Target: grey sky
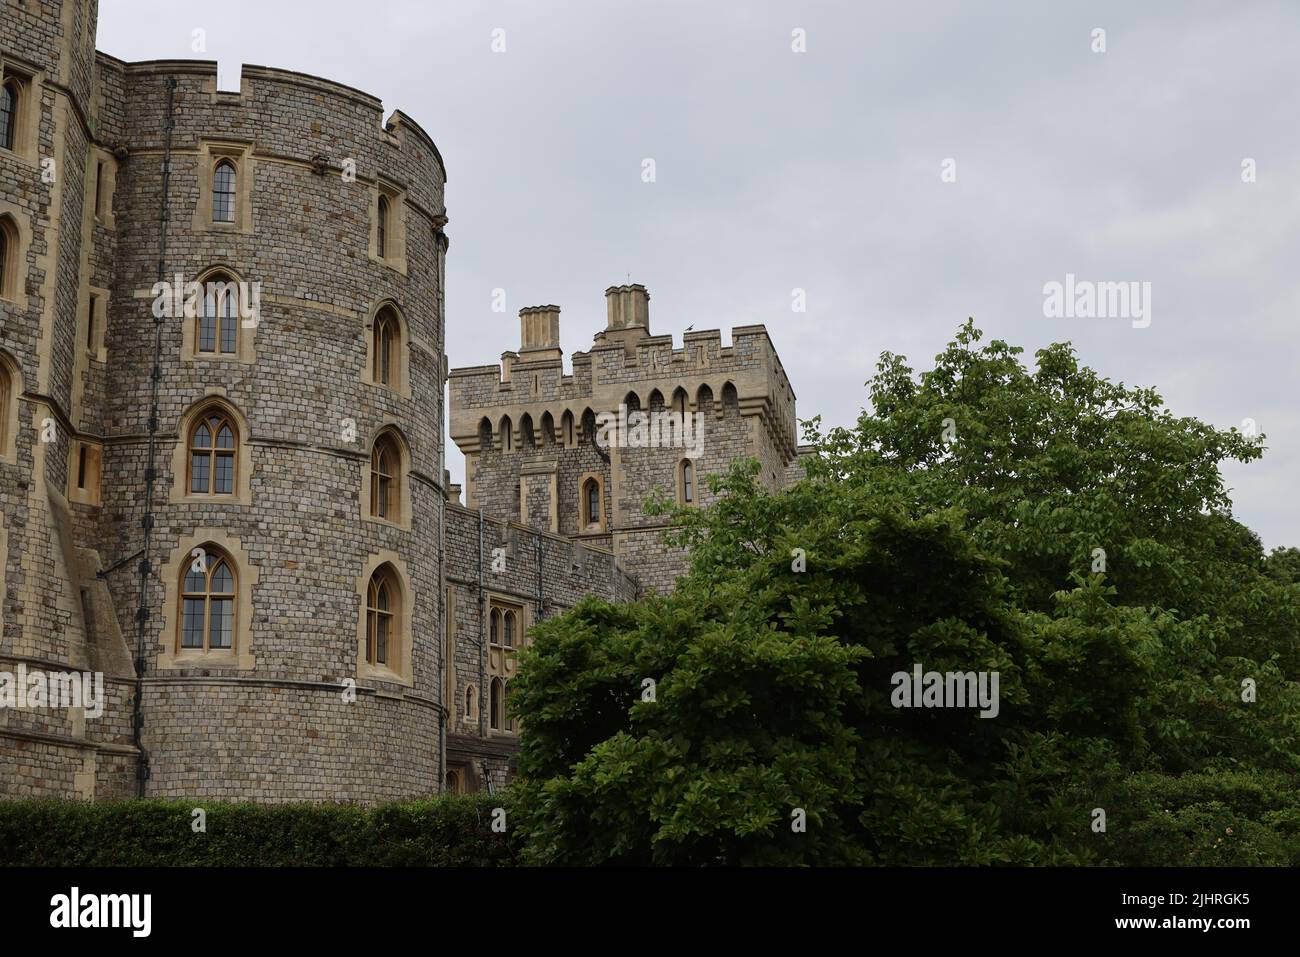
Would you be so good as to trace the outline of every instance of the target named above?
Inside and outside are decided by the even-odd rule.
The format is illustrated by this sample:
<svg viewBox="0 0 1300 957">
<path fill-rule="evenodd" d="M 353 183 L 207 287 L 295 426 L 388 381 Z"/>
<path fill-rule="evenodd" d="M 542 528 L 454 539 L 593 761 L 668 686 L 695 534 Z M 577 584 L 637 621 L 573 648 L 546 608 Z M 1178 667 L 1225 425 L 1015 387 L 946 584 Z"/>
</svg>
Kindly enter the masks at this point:
<svg viewBox="0 0 1300 957">
<path fill-rule="evenodd" d="M 1240 517 L 1272 545 L 1299 544 L 1300 342 L 1300 5 L 1282 2 L 1051 3 L 795 2 L 368 0 L 362 3 L 327 0 L 102 0 L 99 49 L 126 60 L 198 56 L 221 61 L 222 86 L 235 87 L 241 62 L 291 68 L 355 86 L 412 115 L 437 142 L 449 168 L 448 350 L 453 366 L 487 363 L 518 344 L 518 308 L 552 301 L 560 306 L 565 354 L 588 347 L 604 320 L 603 289 L 630 279 L 649 287 L 654 333 L 766 323 L 797 394 L 799 415 L 847 425 L 864 403 L 863 383 L 884 348 L 927 363 L 969 314 L 986 333 L 1034 350 L 1051 341 L 1073 340 L 1084 361 L 1112 379 L 1158 388 L 1175 411 L 1227 427 L 1252 418 L 1269 437 L 1263 461 L 1226 470 Z M 1090 280 L 1138 280 L 1152 283 L 1152 322 L 1143 330 L 1124 319 L 1047 319 L 1042 286 L 1069 273 Z M 506 289 L 507 313 L 491 312 L 492 289 Z M 1242 183 L 1242 159 L 1256 160 L 1258 182 Z M 807 290 L 807 313 L 790 309 L 794 287 Z M 956 159 L 957 182 L 941 182 L 941 162 Z M 795 28 L 807 31 L 807 53 L 790 51 Z M 195 28 L 206 30 L 207 53 L 190 52 Z M 1106 53 L 1093 53 L 1091 31 L 1106 29 Z M 491 52 L 493 29 L 505 29 L 506 53 Z M 656 160 L 657 182 L 640 179 L 645 157 Z M 464 464 L 449 444 L 447 463 L 458 480 Z"/>
</svg>

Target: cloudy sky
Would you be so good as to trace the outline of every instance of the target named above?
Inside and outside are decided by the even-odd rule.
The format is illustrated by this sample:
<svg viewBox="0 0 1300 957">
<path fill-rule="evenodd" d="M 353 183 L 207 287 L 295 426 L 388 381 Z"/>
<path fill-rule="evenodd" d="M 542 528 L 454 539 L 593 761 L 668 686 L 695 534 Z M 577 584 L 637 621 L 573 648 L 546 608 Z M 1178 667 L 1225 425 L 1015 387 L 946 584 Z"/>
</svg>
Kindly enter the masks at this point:
<svg viewBox="0 0 1300 957">
<path fill-rule="evenodd" d="M 864 384 L 882 350 L 901 352 L 920 365 L 940 350 L 968 315 L 987 333 L 1033 349 L 1071 339 L 1086 362 L 1115 380 L 1158 388 L 1174 411 L 1227 427 L 1251 418 L 1269 438 L 1263 461 L 1225 469 L 1242 519 L 1270 545 L 1300 544 L 1300 349 L 1300 5 L 1286 2 L 856 2 L 620 0 L 102 0 L 98 47 L 126 60 L 198 56 L 221 61 L 222 87 L 236 89 L 241 62 L 283 67 L 327 77 L 365 90 L 415 117 L 437 142 L 449 168 L 448 350 L 453 366 L 487 363 L 518 344 L 518 308 L 558 303 L 565 353 L 587 348 L 604 321 L 603 288 L 631 280 L 650 288 L 652 332 L 680 337 L 682 330 L 766 323 L 797 393 L 799 414 L 847 425 L 864 403 Z M 1150 282 L 1150 321 L 1045 317 L 1043 286 L 1069 274 L 1085 280 Z M 207 52 L 191 52 L 193 30 L 206 30 Z M 507 313 L 491 311 L 496 288 L 506 290 Z M 806 290 L 807 312 L 791 309 L 795 288 Z M 448 464 L 458 479 L 464 464 L 451 446 Z M 655 160 L 655 182 L 641 179 L 646 158 Z M 791 50 L 796 29 L 806 37 L 806 53 Z M 1242 182 L 1247 159 L 1254 161 L 1255 182 Z"/>
</svg>

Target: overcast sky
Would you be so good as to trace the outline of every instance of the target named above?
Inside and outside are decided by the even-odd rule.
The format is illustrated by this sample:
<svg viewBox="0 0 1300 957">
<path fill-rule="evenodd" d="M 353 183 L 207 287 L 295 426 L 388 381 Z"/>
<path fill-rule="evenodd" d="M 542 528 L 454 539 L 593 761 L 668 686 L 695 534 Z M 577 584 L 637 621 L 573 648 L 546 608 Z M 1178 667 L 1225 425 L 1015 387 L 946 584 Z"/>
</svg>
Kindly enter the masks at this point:
<svg viewBox="0 0 1300 957">
<path fill-rule="evenodd" d="M 1300 544 L 1300 350 L 1300 4 L 1284 2 L 797 2 L 572 0 L 101 0 L 99 48 L 124 60 L 191 57 L 220 60 L 223 88 L 236 88 L 241 62 L 290 68 L 355 86 L 412 115 L 436 141 L 449 168 L 448 351 L 453 367 L 486 363 L 518 345 L 518 308 L 558 303 L 566 355 L 585 348 L 604 323 L 604 288 L 631 280 L 649 287 L 651 331 L 680 338 L 683 330 L 765 323 L 796 391 L 799 414 L 848 425 L 865 402 L 863 383 L 886 348 L 926 364 L 970 315 L 987 334 L 1033 349 L 1071 339 L 1085 362 L 1114 380 L 1157 387 L 1174 411 L 1227 427 L 1251 419 L 1269 436 L 1263 461 L 1225 469 L 1241 518 L 1270 545 Z M 1069 273 L 1086 280 L 1151 282 L 1150 320 L 1045 318 L 1043 286 Z M 491 311 L 495 288 L 506 290 L 507 313 Z M 807 312 L 792 311 L 794 288 L 806 289 Z M 190 51 L 197 28 L 206 30 L 207 53 Z M 449 444 L 448 464 L 458 481 L 464 462 Z M 794 30 L 806 31 L 806 53 L 792 51 Z M 645 158 L 655 160 L 655 183 L 642 182 Z M 1256 182 L 1242 182 L 1245 159 L 1255 160 Z M 943 182 L 943 162 L 952 158 L 957 181 Z M 1105 52 L 1094 52 L 1096 28 L 1105 29 Z M 505 52 L 492 51 L 497 29 L 504 30 Z"/>
</svg>

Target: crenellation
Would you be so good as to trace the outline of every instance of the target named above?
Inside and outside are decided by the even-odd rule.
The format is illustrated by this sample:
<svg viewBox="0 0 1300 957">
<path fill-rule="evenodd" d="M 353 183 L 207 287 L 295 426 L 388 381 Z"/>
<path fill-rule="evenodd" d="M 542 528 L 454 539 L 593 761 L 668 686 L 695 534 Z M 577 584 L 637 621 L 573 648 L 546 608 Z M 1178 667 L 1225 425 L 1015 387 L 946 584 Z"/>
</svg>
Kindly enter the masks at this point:
<svg viewBox="0 0 1300 957">
<path fill-rule="evenodd" d="M 0 151 L 0 222 L 13 242 L 20 280 L 0 293 L 0 671 L 25 665 L 104 672 L 105 711 L 0 709 L 0 795 L 369 802 L 507 783 L 521 732 L 508 707 L 510 684 L 535 626 L 593 594 L 613 603 L 672 589 L 687 556 L 663 543 L 664 520 L 644 508 L 654 492 L 697 506 L 714 501 L 705 477 L 755 457 L 772 489 L 798 474 L 793 394 L 764 326 L 736 326 L 726 346 L 718 329 L 652 335 L 647 288 L 630 282 L 605 289 L 605 326 L 565 366 L 556 304 L 521 309 L 519 342 L 494 364 L 448 369 L 445 356 L 446 170 L 436 144 L 415 121 L 360 90 L 302 73 L 246 64 L 237 91 L 218 90 L 215 61 L 124 62 L 93 50 L 94 0 L 46 0 L 41 18 L 8 6 L 0 30 L 0 62 L 26 83 L 15 150 Z M 167 315 L 157 283 L 166 203 L 165 283 L 220 282 L 228 291 L 200 290 L 198 312 Z M 467 459 L 463 488 L 444 472 L 444 422 Z M 63 172 L 54 183 L 38 176 L 37 157 L 54 156 Z M 170 177 L 163 178 L 169 96 L 173 107 Z M 145 665 L 136 702 L 136 657 Z"/>
<path fill-rule="evenodd" d="M 509 353 L 509 387 L 500 382 L 496 366 L 452 370 L 449 413 L 452 437 L 466 456 L 466 500 L 494 514 L 515 516 L 584 541 L 608 542 L 617 559 L 648 588 L 667 590 L 685 566 L 685 555 L 662 544 L 663 520 L 645 511 L 646 497 L 655 492 L 699 504 L 713 499 L 703 478 L 745 457 L 760 460 L 764 484 L 779 489 L 796 454 L 794 397 L 767 332 L 762 325 L 737 326 L 724 347 L 721 330 L 685 331 L 680 348 L 674 348 L 672 335 L 650 335 L 646 287 L 635 284 L 606 289 L 608 327 L 595 335 L 591 350 L 573 355 L 573 378 L 556 377 L 563 358 L 558 354 L 558 306 L 532 307 L 521 311 L 521 344 L 535 344 L 539 315 L 548 323 L 544 362 L 521 363 Z M 678 447 L 638 447 L 634 440 L 607 449 L 598 445 L 595 424 L 605 414 L 623 414 L 635 415 L 642 410 L 661 425 L 665 414 L 699 417 L 698 444 Z M 546 420 L 560 428 L 555 443 L 537 439 L 535 427 Z M 564 424 L 571 419 L 576 424 L 571 439 Z"/>
</svg>

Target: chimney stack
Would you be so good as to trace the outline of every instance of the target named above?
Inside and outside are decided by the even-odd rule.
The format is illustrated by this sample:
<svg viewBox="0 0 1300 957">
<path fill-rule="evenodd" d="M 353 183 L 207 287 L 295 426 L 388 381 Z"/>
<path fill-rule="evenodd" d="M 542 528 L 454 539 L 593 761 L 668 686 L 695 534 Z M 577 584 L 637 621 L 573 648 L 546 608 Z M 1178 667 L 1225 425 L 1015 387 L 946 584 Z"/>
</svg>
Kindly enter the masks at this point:
<svg viewBox="0 0 1300 957">
<path fill-rule="evenodd" d="M 641 283 L 621 286 L 610 286 L 605 292 L 607 303 L 607 330 L 612 331 L 639 327 L 649 334 L 648 311 L 649 294 Z"/>
<path fill-rule="evenodd" d="M 521 338 L 520 361 L 529 362 L 544 360 L 560 360 L 562 356 L 559 328 L 560 307 L 552 304 L 522 308 L 519 313 L 521 329 Z"/>
<path fill-rule="evenodd" d="M 595 337 L 597 342 L 611 344 L 620 343 L 629 355 L 635 355 L 637 341 L 649 336 L 648 306 L 649 296 L 645 287 L 639 283 L 620 286 L 610 286 L 605 292 L 607 303 L 607 328 Z"/>
</svg>

